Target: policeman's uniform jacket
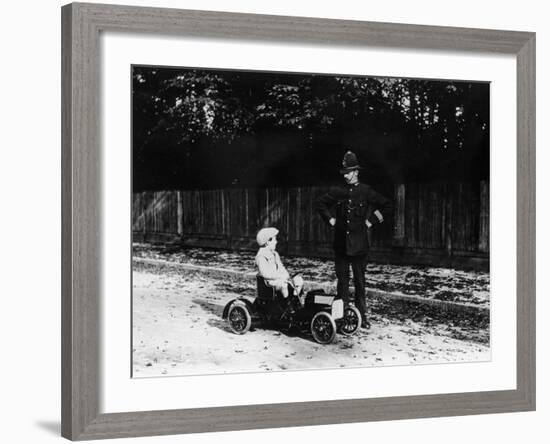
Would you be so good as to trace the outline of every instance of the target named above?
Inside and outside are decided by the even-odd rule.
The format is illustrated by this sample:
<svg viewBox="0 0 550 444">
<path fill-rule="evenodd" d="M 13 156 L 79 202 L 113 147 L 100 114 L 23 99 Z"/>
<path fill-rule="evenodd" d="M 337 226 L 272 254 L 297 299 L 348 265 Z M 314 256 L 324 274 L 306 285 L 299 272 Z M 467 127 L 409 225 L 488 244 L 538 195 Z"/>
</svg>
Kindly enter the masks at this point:
<svg viewBox="0 0 550 444">
<path fill-rule="evenodd" d="M 372 226 L 378 224 L 391 215 L 393 206 L 389 200 L 372 189 L 369 185 L 358 183 L 354 185 L 333 187 L 318 199 L 316 208 L 323 220 L 328 224 L 332 216 L 337 220 L 334 229 L 334 240 L 333 247 L 335 252 L 351 256 L 365 255 L 369 248 L 367 220 Z"/>
</svg>

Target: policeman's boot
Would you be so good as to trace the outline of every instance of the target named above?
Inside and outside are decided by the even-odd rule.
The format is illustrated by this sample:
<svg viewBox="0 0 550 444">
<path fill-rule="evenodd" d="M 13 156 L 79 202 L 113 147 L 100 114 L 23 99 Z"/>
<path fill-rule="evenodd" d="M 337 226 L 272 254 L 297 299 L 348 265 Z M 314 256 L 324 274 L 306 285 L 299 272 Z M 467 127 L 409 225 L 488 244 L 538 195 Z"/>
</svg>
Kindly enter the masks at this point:
<svg viewBox="0 0 550 444">
<path fill-rule="evenodd" d="M 361 316 L 362 321 L 361 324 L 361 328 L 366 329 L 368 329 L 367 330 L 371 328 L 371 324 L 367 313 L 365 313 L 361 314 Z"/>
</svg>

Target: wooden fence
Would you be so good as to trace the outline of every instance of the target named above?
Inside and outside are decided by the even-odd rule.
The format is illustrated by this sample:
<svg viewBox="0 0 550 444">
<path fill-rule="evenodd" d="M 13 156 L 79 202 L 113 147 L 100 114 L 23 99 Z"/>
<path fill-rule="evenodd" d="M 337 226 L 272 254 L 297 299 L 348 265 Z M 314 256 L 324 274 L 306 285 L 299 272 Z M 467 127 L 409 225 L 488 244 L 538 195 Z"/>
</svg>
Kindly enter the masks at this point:
<svg viewBox="0 0 550 444">
<path fill-rule="evenodd" d="M 282 232 L 279 248 L 283 254 L 328 257 L 332 255 L 331 242 L 331 231 L 322 221 L 315 211 L 315 199 L 327 189 L 318 186 L 286 189 L 231 189 L 134 193 L 132 217 L 134 241 L 159 241 L 174 240 L 192 246 L 256 250 L 255 234 L 262 226 L 276 226 Z M 385 262 L 459 266 L 487 269 L 489 264 L 489 182 L 480 183 L 422 184 L 412 183 L 393 185 L 394 216 L 371 232 L 371 259 Z"/>
</svg>

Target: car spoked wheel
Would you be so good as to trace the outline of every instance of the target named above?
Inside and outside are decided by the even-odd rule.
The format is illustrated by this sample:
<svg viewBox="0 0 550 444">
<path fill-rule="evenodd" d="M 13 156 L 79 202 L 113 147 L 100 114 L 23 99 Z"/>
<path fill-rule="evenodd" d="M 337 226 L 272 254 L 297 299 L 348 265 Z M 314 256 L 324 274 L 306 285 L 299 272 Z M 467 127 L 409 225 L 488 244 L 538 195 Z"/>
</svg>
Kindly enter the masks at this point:
<svg viewBox="0 0 550 444">
<path fill-rule="evenodd" d="M 227 318 L 229 326 L 232 331 L 237 334 L 245 334 L 250 328 L 252 323 L 251 318 L 249 311 L 247 307 L 244 303 L 240 302 L 235 302 L 229 310 Z"/>
<path fill-rule="evenodd" d="M 339 332 L 344 335 L 350 336 L 356 333 L 359 329 L 361 325 L 362 320 L 361 315 L 359 311 L 356 307 L 349 305 L 344 310 L 344 314 L 343 318 L 339 322 Z"/>
<path fill-rule="evenodd" d="M 313 337 L 318 343 L 325 344 L 331 343 L 334 339 L 336 335 L 336 327 L 335 323 L 329 313 L 323 312 L 318 312 L 313 318 L 310 325 L 311 331 Z"/>
</svg>

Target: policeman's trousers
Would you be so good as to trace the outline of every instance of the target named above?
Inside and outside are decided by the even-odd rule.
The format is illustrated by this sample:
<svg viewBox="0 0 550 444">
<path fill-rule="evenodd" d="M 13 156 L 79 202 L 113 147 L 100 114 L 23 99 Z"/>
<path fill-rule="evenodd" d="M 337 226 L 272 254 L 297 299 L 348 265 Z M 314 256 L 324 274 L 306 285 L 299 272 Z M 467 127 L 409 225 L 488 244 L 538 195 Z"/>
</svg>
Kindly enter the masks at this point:
<svg viewBox="0 0 550 444">
<path fill-rule="evenodd" d="M 353 273 L 353 277 L 355 292 L 355 305 L 362 315 L 363 319 L 366 319 L 367 309 L 366 302 L 365 279 L 365 275 L 367 259 L 367 255 L 350 256 L 335 251 L 335 267 L 337 279 L 337 295 L 342 298 L 345 305 L 349 304 L 349 291 L 350 269 L 350 264 Z"/>
</svg>

